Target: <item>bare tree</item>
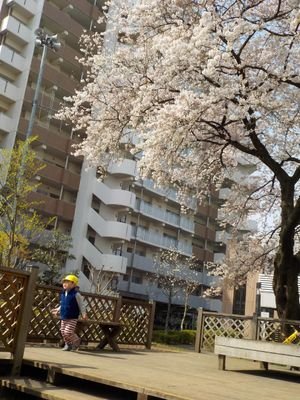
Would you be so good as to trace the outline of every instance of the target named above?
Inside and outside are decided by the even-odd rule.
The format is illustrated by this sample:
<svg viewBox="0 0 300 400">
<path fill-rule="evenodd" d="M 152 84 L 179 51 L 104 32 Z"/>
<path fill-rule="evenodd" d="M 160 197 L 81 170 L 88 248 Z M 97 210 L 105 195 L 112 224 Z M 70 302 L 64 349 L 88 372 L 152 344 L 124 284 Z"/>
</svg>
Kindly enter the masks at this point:
<svg viewBox="0 0 300 400">
<path fill-rule="evenodd" d="M 91 291 L 101 295 L 116 296 L 118 295 L 115 285 L 118 279 L 118 274 L 114 272 L 105 271 L 103 266 L 99 269 L 94 267 L 89 263 L 87 263 L 86 266 L 89 272 L 89 278 Z"/>
<path fill-rule="evenodd" d="M 183 329 L 189 305 L 189 300 L 190 296 L 201 283 L 199 273 L 197 270 L 199 267 L 199 260 L 194 257 L 186 257 L 174 250 L 165 250 L 158 254 L 155 260 L 154 267 L 155 272 L 152 277 L 157 283 L 162 292 L 167 298 L 167 313 L 165 323 L 165 331 L 168 331 L 169 327 L 171 312 L 171 308 L 173 300 L 176 296 L 183 295 L 184 305 L 184 309 L 181 321 L 180 328 Z"/>
</svg>

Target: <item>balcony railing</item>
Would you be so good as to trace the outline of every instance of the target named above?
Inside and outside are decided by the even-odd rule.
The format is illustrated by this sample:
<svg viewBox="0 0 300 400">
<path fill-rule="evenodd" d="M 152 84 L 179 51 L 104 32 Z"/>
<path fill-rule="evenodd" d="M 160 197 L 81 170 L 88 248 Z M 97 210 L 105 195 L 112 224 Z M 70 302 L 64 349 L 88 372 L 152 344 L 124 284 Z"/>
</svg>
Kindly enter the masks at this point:
<svg viewBox="0 0 300 400">
<path fill-rule="evenodd" d="M 1 95 L 5 98 L 11 103 L 17 102 L 19 94 L 18 89 L 18 88 L 7 80 L 4 79 L 0 77 L 0 95 Z"/>
<path fill-rule="evenodd" d="M 136 208 L 142 213 L 155 219 L 161 222 L 169 224 L 190 232 L 194 232 L 194 221 L 183 215 L 178 215 L 174 213 L 168 211 L 143 201 L 137 200 L 136 204 Z"/>
<path fill-rule="evenodd" d="M 136 239 L 150 244 L 161 248 L 170 249 L 174 249 L 188 255 L 192 255 L 192 245 L 184 243 L 184 242 L 164 236 L 155 232 L 138 227 L 136 230 Z"/>
<path fill-rule="evenodd" d="M 12 127 L 14 126 L 13 121 L 10 117 L 7 117 L 4 113 L 0 112 L 0 130 L 5 132 L 8 133 L 12 131 Z"/>
<path fill-rule="evenodd" d="M 26 17 L 27 18 L 29 18 L 33 16 L 37 13 L 37 2 L 33 0 L 6 0 L 6 4 L 8 7 L 12 7 L 17 10 L 17 12 Z"/>
<path fill-rule="evenodd" d="M 22 72 L 26 66 L 26 62 L 25 58 L 21 56 L 15 51 L 4 45 L 0 45 L 0 61 L 5 64 L 10 68 L 12 68 L 18 72 Z"/>
<path fill-rule="evenodd" d="M 2 33 L 8 32 L 12 35 L 14 36 L 15 40 L 16 40 L 23 45 L 30 43 L 31 40 L 32 42 L 33 36 L 33 32 L 29 29 L 24 24 L 20 22 L 15 18 L 10 15 L 2 19 L 2 21 L 0 31 Z"/>
</svg>

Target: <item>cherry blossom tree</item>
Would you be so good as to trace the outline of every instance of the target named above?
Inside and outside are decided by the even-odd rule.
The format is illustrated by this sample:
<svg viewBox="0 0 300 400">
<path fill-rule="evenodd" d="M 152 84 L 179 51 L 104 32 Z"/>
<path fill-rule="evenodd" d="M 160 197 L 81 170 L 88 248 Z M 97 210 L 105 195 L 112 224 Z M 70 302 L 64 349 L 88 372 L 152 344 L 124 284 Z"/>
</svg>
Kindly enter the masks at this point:
<svg viewBox="0 0 300 400">
<path fill-rule="evenodd" d="M 224 223 L 237 228 L 251 212 L 258 214 L 262 227 L 256 237 L 246 237 L 260 244 L 253 253 L 249 253 L 245 274 L 250 269 L 261 268 L 266 261 L 272 259 L 274 274 L 274 291 L 279 315 L 283 318 L 300 319 L 299 297 L 297 280 L 300 270 L 300 255 L 298 246 L 300 214 L 299 183 L 300 173 L 300 131 L 299 124 L 300 8 L 298 0 L 141 0 L 130 6 L 116 0 L 107 8 L 108 28 L 105 34 L 98 33 L 83 37 L 84 56 L 82 62 L 87 70 L 82 89 L 77 91 L 59 117 L 73 121 L 75 128 L 85 132 L 85 137 L 76 153 L 85 157 L 90 164 L 104 171 L 112 157 L 118 159 L 139 154 L 140 176 L 153 178 L 161 187 L 171 185 L 178 188 L 182 196 L 189 195 L 191 190 L 195 191 L 199 200 L 208 195 L 211 187 L 220 188 L 226 177 L 233 175 L 240 156 L 256 165 L 257 173 L 248 181 L 241 181 L 232 188 L 233 194 L 223 206 Z M 226 270 L 240 265 L 245 258 L 241 244 L 239 253 Z"/>
</svg>

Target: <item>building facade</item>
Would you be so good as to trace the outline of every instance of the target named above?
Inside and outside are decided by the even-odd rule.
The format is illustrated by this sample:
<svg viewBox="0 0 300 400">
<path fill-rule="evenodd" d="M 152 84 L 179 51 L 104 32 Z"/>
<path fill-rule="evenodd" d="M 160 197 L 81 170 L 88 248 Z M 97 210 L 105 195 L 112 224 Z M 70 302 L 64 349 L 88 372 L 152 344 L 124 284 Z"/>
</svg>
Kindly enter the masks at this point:
<svg viewBox="0 0 300 400">
<path fill-rule="evenodd" d="M 78 41 L 84 30 L 105 29 L 96 25 L 104 1 L 96 0 L 6 0 L 0 2 L 0 39 L 0 148 L 13 148 L 16 140 L 25 138 L 31 114 L 32 104 L 41 63 L 41 49 L 35 46 L 35 33 L 38 28 L 50 35 L 57 34 L 62 47 L 57 51 L 48 51 L 45 63 L 37 110 L 32 134 L 38 138 L 33 144 L 34 149 L 45 165 L 36 178 L 41 184 L 32 197 L 40 202 L 39 211 L 46 216 L 56 216 L 52 227 L 72 236 L 74 260 L 68 260 L 66 271 L 81 271 L 82 289 L 88 289 L 90 268 L 118 275 L 118 290 L 125 295 L 152 299 L 165 304 L 166 299 L 158 287 L 151 285 L 149 278 L 154 271 L 154 259 L 161 250 L 174 248 L 187 256 L 196 255 L 199 259 L 199 288 L 190 301 L 191 306 L 217 311 L 221 309 L 221 301 L 204 299 L 201 295 L 212 281 L 203 267 L 204 261 L 214 261 L 216 222 L 218 201 L 217 193 L 209 199 L 206 204 L 198 207 L 191 206 L 187 213 L 182 213 L 173 190 L 159 190 L 152 181 L 143 181 L 138 178 L 136 160 L 129 158 L 118 164 L 111 164 L 108 176 L 101 183 L 97 178 L 95 170 L 86 168 L 83 160 L 72 155 L 72 146 L 81 139 L 73 133 L 72 127 L 53 118 L 66 96 L 70 96 L 79 85 L 83 73 L 81 65 L 75 59 L 80 56 Z M 183 302 L 179 297 L 173 300 L 178 306 Z"/>
</svg>

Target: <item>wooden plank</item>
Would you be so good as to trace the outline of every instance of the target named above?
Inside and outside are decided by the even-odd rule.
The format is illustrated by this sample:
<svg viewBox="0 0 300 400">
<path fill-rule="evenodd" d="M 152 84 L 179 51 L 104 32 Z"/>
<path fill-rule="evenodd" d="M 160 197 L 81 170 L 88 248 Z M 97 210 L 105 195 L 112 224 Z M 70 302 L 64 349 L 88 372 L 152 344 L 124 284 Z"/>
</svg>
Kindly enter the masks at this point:
<svg viewBox="0 0 300 400">
<path fill-rule="evenodd" d="M 119 388 L 124 388 L 136 393 L 147 394 L 150 399 L 156 399 L 181 400 L 185 399 L 202 400 L 250 400 L 256 399 L 289 400 L 299 398 L 299 377 L 298 372 L 292 372 L 285 368 L 276 368 L 276 375 L 268 377 L 254 373 L 242 373 L 230 372 L 222 373 L 217 368 L 217 358 L 212 354 L 200 354 L 193 352 L 180 352 L 166 351 L 159 348 L 152 351 L 134 349 L 118 353 L 108 351 L 101 354 L 90 352 L 62 352 L 61 349 L 35 346 L 26 348 L 25 359 L 26 364 L 43 365 L 45 369 L 49 369 L 53 364 L 61 374 L 82 378 L 86 380 L 85 388 L 89 387 L 89 381 L 100 383 Z M 246 372 L 259 369 L 259 364 L 244 360 L 230 359 L 229 368 Z M 30 369 L 24 366 L 24 373 L 30 373 Z"/>
<path fill-rule="evenodd" d="M 76 388 L 73 389 L 64 387 L 57 387 L 51 384 L 44 382 L 35 380 L 28 378 L 12 378 L 10 379 L 2 379 L 0 387 L 8 388 L 39 397 L 39 398 L 51 400 L 93 400 L 100 399 L 107 400 L 107 396 L 103 397 L 99 394 L 95 395 L 88 394 L 83 391 L 80 391 Z M 110 399 L 113 400 L 113 397 Z"/>
<path fill-rule="evenodd" d="M 291 355 L 300 357 L 300 347 L 293 344 L 286 344 L 273 342 L 243 339 L 232 338 L 226 337 L 216 336 L 215 341 L 215 345 L 221 345 L 223 344 L 230 347 L 231 346 L 235 348 L 248 349 L 263 351 L 274 352 L 272 353 Z"/>
<path fill-rule="evenodd" d="M 125 381 L 104 378 L 100 376 L 88 373 L 86 374 L 84 369 L 76 371 L 72 366 L 69 370 L 66 366 L 60 367 L 56 364 L 31 360 L 24 360 L 24 365 L 33 366 L 33 367 L 43 369 L 48 371 L 47 378 L 48 383 L 52 384 L 63 385 L 64 383 L 64 377 L 68 377 L 83 379 L 88 382 L 89 381 L 117 389 L 131 392 L 137 396 L 137 400 L 147 400 L 149 396 L 150 396 L 156 399 L 167 399 L 163 390 L 161 390 L 146 388 L 142 385 L 136 383 L 132 384 Z M 172 396 L 171 400 L 184 400 L 181 396 Z M 85 397 L 81 394 L 80 400 L 85 399 Z M 80 357 L 78 353 L 75 358 Z M 122 396 L 119 400 L 124 400 Z M 105 400 L 109 400 L 106 397 Z"/>
</svg>

